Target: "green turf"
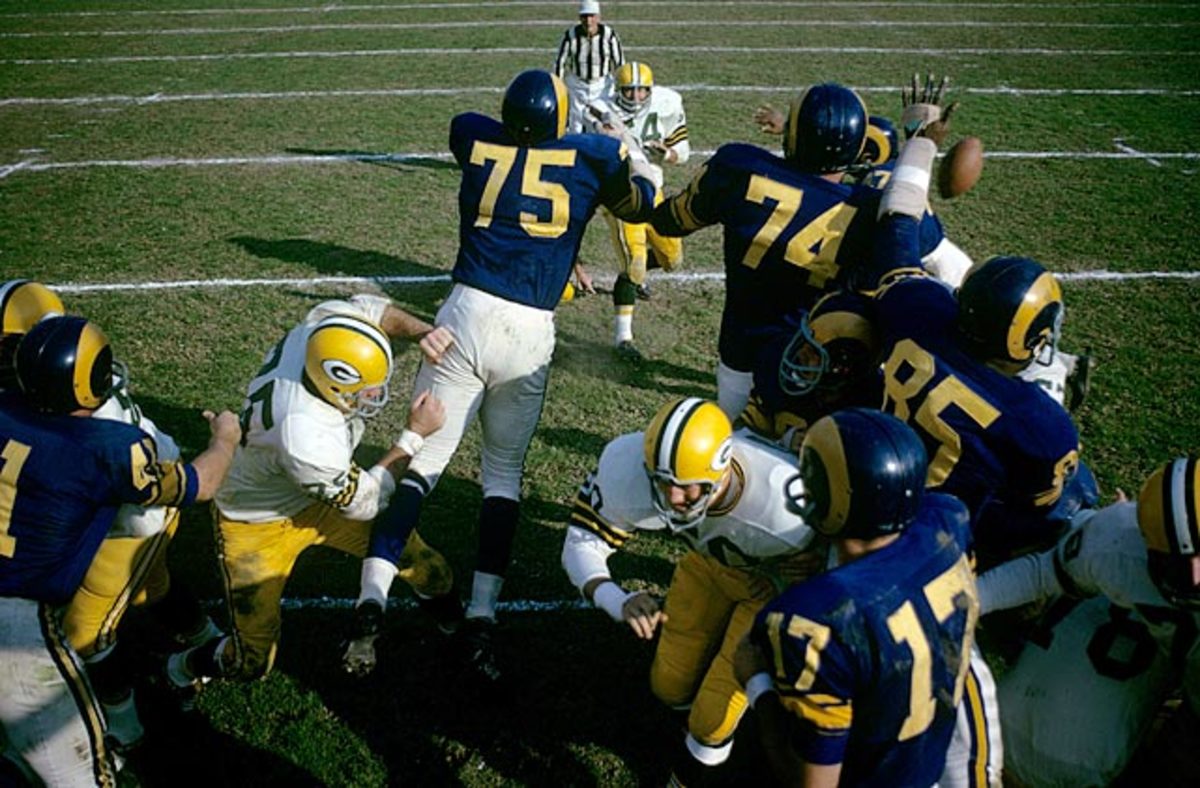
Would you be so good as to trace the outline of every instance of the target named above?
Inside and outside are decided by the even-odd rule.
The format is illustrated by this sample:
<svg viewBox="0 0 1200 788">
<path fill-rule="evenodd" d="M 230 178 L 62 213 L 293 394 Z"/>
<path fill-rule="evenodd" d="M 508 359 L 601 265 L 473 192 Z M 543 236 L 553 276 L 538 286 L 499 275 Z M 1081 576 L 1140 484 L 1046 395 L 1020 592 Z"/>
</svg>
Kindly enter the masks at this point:
<svg viewBox="0 0 1200 788">
<path fill-rule="evenodd" d="M 444 152 L 450 116 L 467 109 L 496 113 L 501 89 L 518 69 L 549 65 L 571 5 L 333 8 L 320 12 L 182 14 L 170 10 L 231 8 L 224 0 L 141 2 L 7 2 L 0 10 L 0 34 L 142 30 L 137 36 L 57 35 L 0 38 L 0 164 L 81 164 L 69 169 L 15 171 L 0 179 L 0 279 L 28 275 L 53 284 L 445 274 L 455 256 L 457 171 L 447 161 L 134 167 L 97 164 L 159 159 Z M 933 202 L 951 237 L 977 259 L 1002 251 L 1035 255 L 1056 271 L 1198 272 L 1194 213 L 1200 202 L 1196 159 L 1110 160 L 1075 155 L 1114 152 L 1119 144 L 1154 153 L 1193 153 L 1200 114 L 1200 8 L 1193 4 L 795 5 L 608 2 L 604 9 L 633 55 L 651 62 L 662 85 L 755 86 L 761 91 L 683 90 L 694 149 L 708 151 L 731 139 L 778 144 L 756 132 L 749 115 L 760 102 L 786 106 L 790 87 L 828 78 L 859 86 L 873 111 L 897 117 L 899 84 L 915 70 L 952 73 L 962 105 L 953 133 L 979 135 L 990 152 L 1024 153 L 1025 158 L 989 158 L 980 185 L 963 199 Z M 391 615 L 384 665 L 366 684 L 350 684 L 338 675 L 336 645 L 346 621 L 344 611 L 288 611 L 278 669 L 265 683 L 210 686 L 197 718 L 182 720 L 147 702 L 152 741 L 135 761 L 147 785 L 176 785 L 182 773 L 218 784 L 661 785 L 679 724 L 649 696 L 646 676 L 652 652 L 593 610 L 511 614 L 506 648 L 517 672 L 518 700 L 505 708 L 479 704 L 426 622 L 406 608 Z M 664 398 L 678 394 L 712 395 L 721 285 L 659 282 L 654 300 L 638 307 L 634 331 L 650 362 L 638 368 L 617 362 L 610 349 L 610 305 L 606 296 L 578 299 L 560 309 L 550 396 L 527 462 L 524 515 L 506 598 L 561 602 L 576 598 L 559 565 L 562 531 L 573 491 L 608 438 L 641 427 Z M 1200 281 L 1066 282 L 1065 347 L 1091 350 L 1100 359 L 1090 400 L 1077 415 L 1086 457 L 1106 490 L 1135 490 L 1155 464 L 1200 446 L 1200 402 L 1197 392 Z M 199 407 L 237 407 L 263 352 L 316 301 L 354 288 L 296 282 L 281 285 L 114 292 L 64 292 L 68 307 L 98 320 L 133 371 L 135 393 L 148 413 L 193 451 L 205 440 Z M 428 504 L 422 530 L 465 578 L 472 568 L 478 505 L 478 434 L 472 431 Z M 207 510 L 189 511 L 171 558 L 178 577 L 211 598 L 219 591 Z M 303 557 L 287 589 L 291 597 L 354 596 L 358 562 L 318 549 Z M 617 577 L 662 592 L 681 547 L 663 538 L 641 537 L 613 562 Z M 105 58 L 440 48 L 532 47 L 536 52 L 110 62 Z M 554 22 L 514 26 L 154 35 L 160 29 L 492 21 Z M 448 289 L 436 284 L 364 284 L 429 319 Z M 198 94 L 476 88 L 453 95 L 171 98 Z M 687 271 L 720 271 L 720 232 L 708 229 L 686 241 Z M 942 26 L 688 25 L 691 20 L 946 22 Z M 613 256 L 602 222 L 587 233 L 582 252 L 595 275 L 610 276 Z M 395 407 L 371 424 L 361 457 L 378 456 L 401 424 Z M 157 95 L 157 103 L 5 104 L 4 100 Z M 402 401 L 417 364 L 412 348 L 401 351 L 394 393 Z M 668 172 L 668 191 L 681 187 L 701 163 L 700 158 Z M 807 47 L 805 52 L 711 51 L 711 47 Z M 1056 49 L 1056 53 L 914 52 L 971 49 Z M 238 7 L 301 8 L 289 0 L 258 0 Z M 1126 92 L 1033 95 L 1031 89 Z M 153 11 L 135 17 L 74 12 Z M 79 63 L 17 62 L 80 57 Z M 894 51 L 814 51 L 841 47 Z M 670 27 L 633 23 L 672 19 Z"/>
</svg>

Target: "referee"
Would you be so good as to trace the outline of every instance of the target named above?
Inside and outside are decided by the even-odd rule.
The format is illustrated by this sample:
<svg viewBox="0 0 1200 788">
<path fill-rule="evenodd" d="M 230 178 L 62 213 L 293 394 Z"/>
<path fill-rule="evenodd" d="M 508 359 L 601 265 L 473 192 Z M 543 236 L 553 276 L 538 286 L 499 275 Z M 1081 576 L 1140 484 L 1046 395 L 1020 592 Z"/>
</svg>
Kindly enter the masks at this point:
<svg viewBox="0 0 1200 788">
<path fill-rule="evenodd" d="M 600 4 L 595 0 L 582 0 L 579 10 L 580 23 L 567 29 L 560 44 L 554 68 L 555 74 L 564 80 L 571 94 L 569 132 L 576 133 L 583 131 L 583 112 L 591 102 L 611 99 L 613 92 L 613 72 L 624 63 L 624 54 L 617 32 L 610 26 L 600 23 Z"/>
</svg>

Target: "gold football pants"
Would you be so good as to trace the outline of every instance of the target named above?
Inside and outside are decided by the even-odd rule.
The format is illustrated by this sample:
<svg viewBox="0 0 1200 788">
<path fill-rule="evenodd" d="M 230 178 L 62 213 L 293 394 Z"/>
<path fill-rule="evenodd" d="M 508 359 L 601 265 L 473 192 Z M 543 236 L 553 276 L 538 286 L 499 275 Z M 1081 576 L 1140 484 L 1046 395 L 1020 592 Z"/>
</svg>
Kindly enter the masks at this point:
<svg viewBox="0 0 1200 788">
<path fill-rule="evenodd" d="M 65 611 L 62 624 L 71 647 L 85 660 L 115 645 L 117 628 L 128 607 L 152 603 L 164 597 L 169 589 L 170 582 L 166 559 L 168 546 L 179 525 L 179 509 L 171 508 L 166 511 L 165 526 L 162 532 L 148 537 L 113 537 L 104 539 L 88 569 L 81 584 Z"/>
<path fill-rule="evenodd" d="M 293 517 L 260 523 L 249 523 L 230 520 L 217 512 L 214 519 L 217 550 L 222 569 L 225 598 L 230 617 L 231 637 L 220 657 L 225 676 L 250 680 L 266 675 L 273 665 L 281 630 L 281 600 L 285 584 L 300 554 L 310 546 L 324 545 L 360 558 L 366 555 L 371 532 L 371 521 L 350 520 L 325 504 L 315 503 Z M 398 576 L 423 596 L 438 596 L 449 592 L 453 583 L 452 570 L 441 554 L 429 546 L 413 530 L 398 564 Z"/>
<path fill-rule="evenodd" d="M 746 697 L 733 672 L 733 655 L 740 640 L 750 629 L 756 614 L 771 597 L 770 590 L 753 593 L 750 573 L 729 567 L 692 550 L 680 561 L 675 570 L 665 603 L 666 617 L 651 670 L 651 688 L 657 697 L 671 707 L 691 706 L 688 721 L 689 734 L 706 746 L 719 746 L 731 738 L 747 705 Z"/>
<path fill-rule="evenodd" d="M 672 271 L 683 262 L 683 247 L 682 238 L 660 236 L 649 223 L 627 223 L 616 218 L 607 211 L 603 211 L 618 259 L 619 273 L 637 285 L 643 284 L 647 274 L 648 253 L 653 252 L 659 267 L 666 271 Z M 663 202 L 661 189 L 656 192 L 655 201 L 656 206 Z"/>
</svg>

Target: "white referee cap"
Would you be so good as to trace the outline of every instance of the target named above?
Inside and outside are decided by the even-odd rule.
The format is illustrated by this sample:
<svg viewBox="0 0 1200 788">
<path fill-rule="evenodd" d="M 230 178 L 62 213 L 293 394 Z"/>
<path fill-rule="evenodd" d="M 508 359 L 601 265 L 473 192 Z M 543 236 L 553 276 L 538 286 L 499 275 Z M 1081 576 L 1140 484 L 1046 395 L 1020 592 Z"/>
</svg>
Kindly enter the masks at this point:
<svg viewBox="0 0 1200 788">
<path fill-rule="evenodd" d="M 580 3 L 579 14 L 580 16 L 587 15 L 598 15 L 600 12 L 600 4 L 595 0 L 584 0 Z"/>
</svg>

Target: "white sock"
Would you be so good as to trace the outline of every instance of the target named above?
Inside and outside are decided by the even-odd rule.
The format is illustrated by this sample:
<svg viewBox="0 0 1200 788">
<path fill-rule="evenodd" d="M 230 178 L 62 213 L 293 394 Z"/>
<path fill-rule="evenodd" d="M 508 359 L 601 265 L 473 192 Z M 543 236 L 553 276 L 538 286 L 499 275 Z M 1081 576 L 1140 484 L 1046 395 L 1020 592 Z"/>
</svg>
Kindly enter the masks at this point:
<svg viewBox="0 0 1200 788">
<path fill-rule="evenodd" d="M 385 559 L 377 557 L 368 557 L 363 560 L 361 570 L 359 604 L 368 601 L 376 601 L 382 608 L 386 609 L 387 599 L 391 584 L 397 572 L 395 565 Z"/>
<path fill-rule="evenodd" d="M 632 341 L 633 337 L 632 326 L 632 310 L 628 313 L 614 315 L 614 344 L 619 344 L 624 341 Z"/>
<path fill-rule="evenodd" d="M 104 703 L 103 707 L 107 726 L 107 732 L 112 735 L 123 745 L 131 745 L 141 739 L 144 734 L 144 730 L 137 713 L 133 691 L 125 699 L 115 704 Z"/>
<path fill-rule="evenodd" d="M 718 405 L 731 421 L 739 417 L 748 402 L 753 385 L 753 373 L 738 371 L 726 366 L 723 362 L 719 362 L 716 373 L 718 394 Z"/>
<path fill-rule="evenodd" d="M 495 575 L 476 571 L 473 578 L 472 597 L 464 616 L 470 618 L 486 618 L 495 619 L 497 602 L 505 578 Z"/>
</svg>

